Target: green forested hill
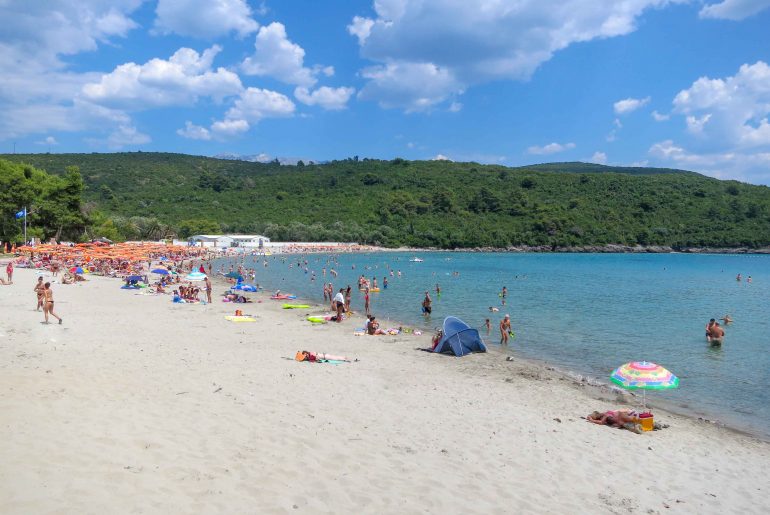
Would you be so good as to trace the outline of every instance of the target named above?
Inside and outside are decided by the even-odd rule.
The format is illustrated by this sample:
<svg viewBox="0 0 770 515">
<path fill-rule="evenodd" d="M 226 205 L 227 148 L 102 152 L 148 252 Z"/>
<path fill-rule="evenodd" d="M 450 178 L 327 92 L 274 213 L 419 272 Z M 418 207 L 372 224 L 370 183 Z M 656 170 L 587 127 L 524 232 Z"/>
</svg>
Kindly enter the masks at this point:
<svg viewBox="0 0 770 515">
<path fill-rule="evenodd" d="M 184 236 L 199 232 L 258 232 L 279 240 L 337 240 L 398 245 L 433 246 L 446 248 L 485 246 L 630 244 L 684 246 L 754 247 L 770 245 L 770 188 L 708 178 L 695 173 L 666 169 L 609 167 L 582 163 L 553 163 L 518 168 L 442 161 L 368 160 L 351 159 L 318 165 L 283 166 L 176 154 L 142 152 L 106 154 L 47 154 L 5 155 L 0 158 L 27 163 L 54 174 L 63 174 L 67 166 L 79 166 L 85 185 L 85 207 L 93 222 L 93 232 L 115 237 L 157 236 L 172 231 Z"/>
</svg>

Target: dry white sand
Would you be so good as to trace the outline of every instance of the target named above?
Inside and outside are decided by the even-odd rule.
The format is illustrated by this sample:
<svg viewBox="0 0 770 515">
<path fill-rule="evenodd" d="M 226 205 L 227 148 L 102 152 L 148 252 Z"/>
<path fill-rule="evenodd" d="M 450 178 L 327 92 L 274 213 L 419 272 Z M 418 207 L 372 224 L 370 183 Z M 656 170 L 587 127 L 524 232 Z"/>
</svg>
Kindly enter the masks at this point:
<svg viewBox="0 0 770 515">
<path fill-rule="evenodd" d="M 495 352 L 460 359 L 415 351 L 429 340 L 412 336 L 353 337 L 353 322 L 311 326 L 300 312 L 286 312 L 274 301 L 238 307 L 257 316 L 257 323 L 230 323 L 223 318 L 237 306 L 216 302 L 212 305 L 174 305 L 168 297 L 143 296 L 119 289 L 119 281 L 94 277 L 85 285 L 54 285 L 56 306 L 64 325 L 42 325 L 43 314 L 33 310 L 35 271 L 16 269 L 14 285 L 0 287 L 0 514 L 78 513 L 500 513 L 767 513 L 770 509 L 770 444 L 726 429 L 658 411 L 657 418 L 671 428 L 641 435 L 588 424 L 579 416 L 613 406 L 610 393 L 604 401 L 593 399 L 580 387 L 536 364 L 508 361 Z M 298 363 L 291 359 L 299 349 L 344 354 L 361 361 L 342 365 Z"/>
</svg>

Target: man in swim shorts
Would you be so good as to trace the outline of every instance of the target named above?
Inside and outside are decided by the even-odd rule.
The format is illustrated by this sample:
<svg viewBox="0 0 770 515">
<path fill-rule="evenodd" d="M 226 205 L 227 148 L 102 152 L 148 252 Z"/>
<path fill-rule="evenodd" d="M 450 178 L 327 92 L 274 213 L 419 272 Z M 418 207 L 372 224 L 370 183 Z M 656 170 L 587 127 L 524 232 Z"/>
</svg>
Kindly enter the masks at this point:
<svg viewBox="0 0 770 515">
<path fill-rule="evenodd" d="M 423 315 L 428 316 L 432 313 L 432 299 L 431 299 L 428 291 L 425 291 L 425 296 L 422 304 Z"/>
<path fill-rule="evenodd" d="M 502 319 L 499 326 L 501 334 L 501 338 L 500 345 L 507 345 L 509 338 L 509 334 L 511 330 L 511 326 L 510 315 L 506 314 L 503 320 Z"/>
</svg>

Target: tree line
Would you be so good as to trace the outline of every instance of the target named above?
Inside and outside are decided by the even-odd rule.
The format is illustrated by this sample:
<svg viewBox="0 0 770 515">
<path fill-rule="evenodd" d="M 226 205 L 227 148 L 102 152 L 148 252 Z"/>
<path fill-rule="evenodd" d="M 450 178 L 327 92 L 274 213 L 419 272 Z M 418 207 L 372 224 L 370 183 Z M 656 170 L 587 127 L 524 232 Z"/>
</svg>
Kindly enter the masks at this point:
<svg viewBox="0 0 770 515">
<path fill-rule="evenodd" d="M 757 247 L 770 245 L 770 188 L 731 181 L 721 181 L 690 172 L 666 169 L 609 167 L 582 163 L 557 163 L 515 168 L 493 165 L 439 161 L 376 160 L 355 158 L 297 166 L 224 160 L 178 154 L 136 152 L 108 154 L 32 154 L 3 156 L 1 185 L 11 188 L 0 196 L 3 211 L 2 238 L 18 237 L 18 224 L 11 215 L 26 201 L 39 206 L 30 218 L 35 234 L 47 237 L 58 235 L 75 240 L 100 236 L 115 240 L 159 238 L 223 232 L 264 234 L 274 240 L 315 241 L 347 241 L 382 245 L 450 248 L 491 247 L 504 248 L 512 245 L 581 246 L 602 244 L 733 247 Z"/>
</svg>

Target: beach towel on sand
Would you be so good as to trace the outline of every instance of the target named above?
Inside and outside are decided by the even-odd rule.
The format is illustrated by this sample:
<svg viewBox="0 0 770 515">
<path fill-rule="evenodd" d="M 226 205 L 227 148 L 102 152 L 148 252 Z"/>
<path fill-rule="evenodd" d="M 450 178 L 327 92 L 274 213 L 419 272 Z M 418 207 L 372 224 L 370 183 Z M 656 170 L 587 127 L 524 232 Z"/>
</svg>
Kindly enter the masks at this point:
<svg viewBox="0 0 770 515">
<path fill-rule="evenodd" d="M 232 316 L 225 316 L 225 319 L 232 322 L 256 322 L 256 318 L 254 318 L 250 316 L 234 316 L 230 315 Z"/>
</svg>

